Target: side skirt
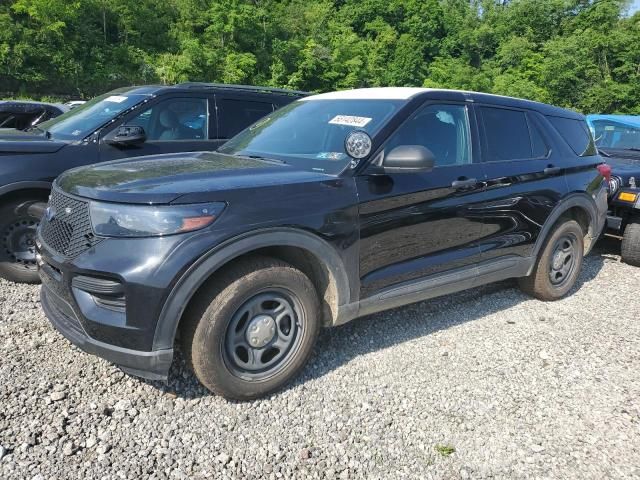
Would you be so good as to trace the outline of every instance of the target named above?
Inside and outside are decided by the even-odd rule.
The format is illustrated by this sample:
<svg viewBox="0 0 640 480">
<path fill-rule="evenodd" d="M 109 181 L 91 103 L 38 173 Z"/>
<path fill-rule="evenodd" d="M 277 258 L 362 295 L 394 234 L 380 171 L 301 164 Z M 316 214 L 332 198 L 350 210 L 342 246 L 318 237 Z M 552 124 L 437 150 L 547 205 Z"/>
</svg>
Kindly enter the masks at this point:
<svg viewBox="0 0 640 480">
<path fill-rule="evenodd" d="M 509 256 L 477 264 L 424 277 L 387 288 L 358 302 L 340 306 L 338 318 L 335 325 L 341 325 L 359 317 L 461 291 L 510 278 L 522 277 L 528 275 L 533 268 L 535 261 L 535 257 L 529 257 Z"/>
</svg>

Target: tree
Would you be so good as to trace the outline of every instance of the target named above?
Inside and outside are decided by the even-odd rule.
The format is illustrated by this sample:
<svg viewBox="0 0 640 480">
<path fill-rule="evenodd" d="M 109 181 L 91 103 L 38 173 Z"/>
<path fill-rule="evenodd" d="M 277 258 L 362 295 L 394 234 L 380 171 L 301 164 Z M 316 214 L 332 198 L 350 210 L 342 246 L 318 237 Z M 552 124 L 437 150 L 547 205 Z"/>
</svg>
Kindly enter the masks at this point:
<svg viewBox="0 0 640 480">
<path fill-rule="evenodd" d="M 16 94 L 31 93 L 92 96 L 116 87 L 136 83 L 198 81 L 250 83 L 315 91 L 372 86 L 431 86 L 477 90 L 535 99 L 584 111 L 640 113 L 640 13 L 625 17 L 629 0 L 315 0 L 116 0 L 6 0 L 0 4 L 0 91 Z"/>
</svg>

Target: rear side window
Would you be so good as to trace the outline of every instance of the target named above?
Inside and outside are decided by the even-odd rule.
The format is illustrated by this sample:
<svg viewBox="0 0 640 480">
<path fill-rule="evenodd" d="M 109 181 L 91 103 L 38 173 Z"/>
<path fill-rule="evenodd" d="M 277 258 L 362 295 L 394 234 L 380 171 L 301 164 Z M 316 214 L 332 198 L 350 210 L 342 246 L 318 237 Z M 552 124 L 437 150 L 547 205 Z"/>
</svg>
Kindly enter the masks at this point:
<svg viewBox="0 0 640 480">
<path fill-rule="evenodd" d="M 499 108 L 487 107 L 481 107 L 486 143 L 485 148 L 488 161 L 495 161 L 533 158 L 532 144 L 526 117 L 524 112 Z"/>
<path fill-rule="evenodd" d="M 266 115 L 273 112 L 274 108 L 273 104 L 264 102 L 229 99 L 217 100 L 218 113 L 219 131 L 220 138 L 231 138 L 244 129 Z"/>
<path fill-rule="evenodd" d="M 594 143 L 585 121 L 559 117 L 548 116 L 547 118 L 575 153 L 580 156 L 595 155 L 596 151 Z"/>
</svg>

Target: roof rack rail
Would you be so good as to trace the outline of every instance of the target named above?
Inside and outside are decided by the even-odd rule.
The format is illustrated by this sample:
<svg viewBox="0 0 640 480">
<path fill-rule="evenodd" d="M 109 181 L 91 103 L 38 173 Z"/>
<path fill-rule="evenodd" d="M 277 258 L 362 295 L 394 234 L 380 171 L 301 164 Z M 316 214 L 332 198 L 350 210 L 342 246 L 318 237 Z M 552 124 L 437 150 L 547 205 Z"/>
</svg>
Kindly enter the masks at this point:
<svg viewBox="0 0 640 480">
<path fill-rule="evenodd" d="M 183 82 L 185 83 L 176 84 L 175 87 L 190 88 L 215 88 L 237 90 L 278 93 L 292 95 L 311 95 L 311 92 L 300 91 L 273 87 L 256 86 L 246 85 L 226 84 L 199 82 Z"/>
</svg>

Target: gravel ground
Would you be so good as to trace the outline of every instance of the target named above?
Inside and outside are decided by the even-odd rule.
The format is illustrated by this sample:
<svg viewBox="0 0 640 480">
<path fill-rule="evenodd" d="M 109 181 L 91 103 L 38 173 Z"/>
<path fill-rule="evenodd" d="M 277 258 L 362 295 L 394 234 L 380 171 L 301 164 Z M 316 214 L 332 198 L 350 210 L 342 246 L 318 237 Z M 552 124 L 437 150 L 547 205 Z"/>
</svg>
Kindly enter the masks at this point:
<svg viewBox="0 0 640 480">
<path fill-rule="evenodd" d="M 640 269 L 622 264 L 614 253 L 620 246 L 610 240 L 586 259 L 579 285 L 573 295 L 556 303 L 542 303 L 522 295 L 509 281 L 376 315 L 322 333 L 315 357 L 297 382 L 270 398 L 248 403 L 233 403 L 207 393 L 178 362 L 167 384 L 140 381 L 106 362 L 78 351 L 51 329 L 39 308 L 38 287 L 0 283 L 0 479 L 234 478 L 540 478 L 640 478 L 640 294 Z"/>
</svg>

